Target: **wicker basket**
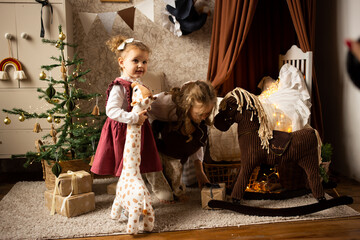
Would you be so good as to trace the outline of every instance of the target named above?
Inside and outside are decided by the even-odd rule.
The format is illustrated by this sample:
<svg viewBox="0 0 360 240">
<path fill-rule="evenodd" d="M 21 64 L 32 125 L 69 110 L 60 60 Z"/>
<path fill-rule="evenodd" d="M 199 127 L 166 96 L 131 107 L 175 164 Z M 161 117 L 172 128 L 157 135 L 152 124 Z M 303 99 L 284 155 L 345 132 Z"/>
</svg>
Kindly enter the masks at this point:
<svg viewBox="0 0 360 240">
<path fill-rule="evenodd" d="M 89 163 L 90 159 L 86 159 L 84 160 L 80 159 L 77 159 L 73 160 L 59 161 L 59 163 L 62 169 L 61 173 L 65 173 L 69 170 L 74 171 L 86 170 L 84 171 L 90 172 L 90 167 Z M 52 166 L 54 165 L 55 161 L 51 160 L 47 161 L 42 159 L 41 164 L 42 162 L 43 174 L 43 178 L 45 181 L 46 188 L 50 190 L 50 189 L 54 189 L 55 183 L 55 176 L 52 172 Z"/>
<path fill-rule="evenodd" d="M 205 173 L 211 183 L 225 183 L 227 189 L 231 189 L 234 182 L 240 169 L 241 163 L 223 164 L 217 163 L 213 164 L 203 163 Z"/>
<path fill-rule="evenodd" d="M 236 181 L 237 176 L 240 170 L 241 165 L 240 163 L 226 164 L 219 164 L 221 163 L 211 164 L 203 163 L 205 173 L 211 183 L 225 183 L 227 189 L 231 191 L 233 187 L 234 181 Z M 258 189 L 259 187 L 258 177 L 260 170 L 260 166 L 254 167 L 254 169 L 250 177 L 248 185 L 245 191 L 252 192 L 257 191 L 262 192 L 260 191 L 266 192 L 267 190 L 262 189 Z"/>
</svg>

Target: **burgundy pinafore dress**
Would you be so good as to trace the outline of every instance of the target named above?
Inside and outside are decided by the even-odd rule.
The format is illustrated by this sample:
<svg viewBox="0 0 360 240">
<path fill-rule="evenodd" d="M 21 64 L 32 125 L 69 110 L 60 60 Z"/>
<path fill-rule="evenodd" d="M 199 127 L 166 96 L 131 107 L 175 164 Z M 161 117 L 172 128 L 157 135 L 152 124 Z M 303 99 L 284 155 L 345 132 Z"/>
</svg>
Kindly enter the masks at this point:
<svg viewBox="0 0 360 240">
<path fill-rule="evenodd" d="M 91 172 L 100 175 L 109 175 L 120 176 L 123 165 L 123 150 L 125 145 L 127 124 L 123 123 L 107 118 L 102 130 L 99 142 L 91 169 Z M 162 166 L 150 124 L 147 118 L 141 129 L 141 157 L 140 172 L 145 173 L 149 172 L 162 171 Z M 130 104 L 132 91 L 130 82 L 120 78 L 116 78 L 109 86 L 106 93 L 107 95 L 106 103 L 113 85 L 122 85 L 126 90 L 127 101 L 128 103 L 127 111 L 131 111 L 132 108 Z"/>
</svg>

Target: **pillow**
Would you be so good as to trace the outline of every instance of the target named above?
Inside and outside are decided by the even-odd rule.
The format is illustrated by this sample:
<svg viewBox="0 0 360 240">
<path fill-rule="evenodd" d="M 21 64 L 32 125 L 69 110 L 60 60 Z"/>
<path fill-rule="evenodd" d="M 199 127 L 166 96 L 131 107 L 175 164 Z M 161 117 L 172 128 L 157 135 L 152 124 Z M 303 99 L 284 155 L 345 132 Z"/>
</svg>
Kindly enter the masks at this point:
<svg viewBox="0 0 360 240">
<path fill-rule="evenodd" d="M 240 151 L 238 142 L 237 125 L 239 124 L 235 123 L 227 130 L 229 131 L 223 132 L 217 129 L 213 126 L 209 127 L 209 152 L 210 156 L 213 161 L 240 161 Z M 217 110 L 222 99 L 222 98 L 218 97 L 217 100 Z M 215 115 L 219 112 L 216 110 L 214 114 Z"/>
<path fill-rule="evenodd" d="M 153 72 L 149 71 L 145 73 L 145 74 L 141 79 L 141 80 L 145 86 L 147 86 L 152 92 L 152 94 L 156 94 L 165 91 L 167 91 L 165 84 L 166 79 L 166 75 L 162 72 Z"/>
</svg>

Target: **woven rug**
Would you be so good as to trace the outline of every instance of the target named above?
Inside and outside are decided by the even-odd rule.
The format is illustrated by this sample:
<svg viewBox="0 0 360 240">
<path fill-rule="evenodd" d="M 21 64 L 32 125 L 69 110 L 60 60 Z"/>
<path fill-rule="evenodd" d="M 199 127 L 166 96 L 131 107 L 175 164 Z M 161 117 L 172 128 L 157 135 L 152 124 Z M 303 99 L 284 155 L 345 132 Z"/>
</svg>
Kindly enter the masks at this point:
<svg viewBox="0 0 360 240">
<path fill-rule="evenodd" d="M 114 196 L 107 194 L 106 186 L 117 179 L 95 179 L 93 187 L 95 194 L 96 210 L 76 217 L 68 218 L 57 214 L 52 216 L 44 204 L 44 191 L 46 190 L 45 183 L 40 181 L 34 182 L 18 182 L 0 202 L 0 239 L 52 239 L 110 235 L 123 234 L 126 227 L 126 221 L 118 221 L 110 219 L 110 211 Z M 203 210 L 201 207 L 200 190 L 195 188 L 187 188 L 190 198 L 187 202 L 171 204 L 161 204 L 153 195 L 153 205 L 156 214 L 154 232 L 161 232 L 181 230 L 200 229 L 231 226 L 241 226 L 254 224 L 309 220 L 346 217 L 360 215 L 360 213 L 347 206 L 339 206 L 319 212 L 303 216 L 289 217 L 262 217 L 245 215 L 225 210 Z M 262 207 L 271 207 L 276 208 L 297 206 L 317 202 L 310 194 L 305 196 L 284 200 L 244 200 L 244 204 Z"/>
</svg>

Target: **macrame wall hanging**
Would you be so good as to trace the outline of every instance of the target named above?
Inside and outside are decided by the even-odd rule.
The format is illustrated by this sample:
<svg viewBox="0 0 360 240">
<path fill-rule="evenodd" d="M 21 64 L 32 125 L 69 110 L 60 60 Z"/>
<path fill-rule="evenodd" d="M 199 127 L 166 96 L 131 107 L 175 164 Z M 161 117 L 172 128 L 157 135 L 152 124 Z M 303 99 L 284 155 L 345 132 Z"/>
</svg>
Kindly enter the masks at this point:
<svg viewBox="0 0 360 240">
<path fill-rule="evenodd" d="M 11 37 L 7 37 L 8 41 L 9 57 L 3 59 L 0 63 L 0 80 L 6 80 L 10 79 L 8 73 L 7 75 L 6 69 L 8 66 L 12 66 L 15 68 L 14 75 L 13 79 L 19 80 L 26 79 L 26 77 L 25 73 L 22 68 L 22 66 L 19 60 L 15 58 L 12 57 L 11 50 Z"/>
</svg>

